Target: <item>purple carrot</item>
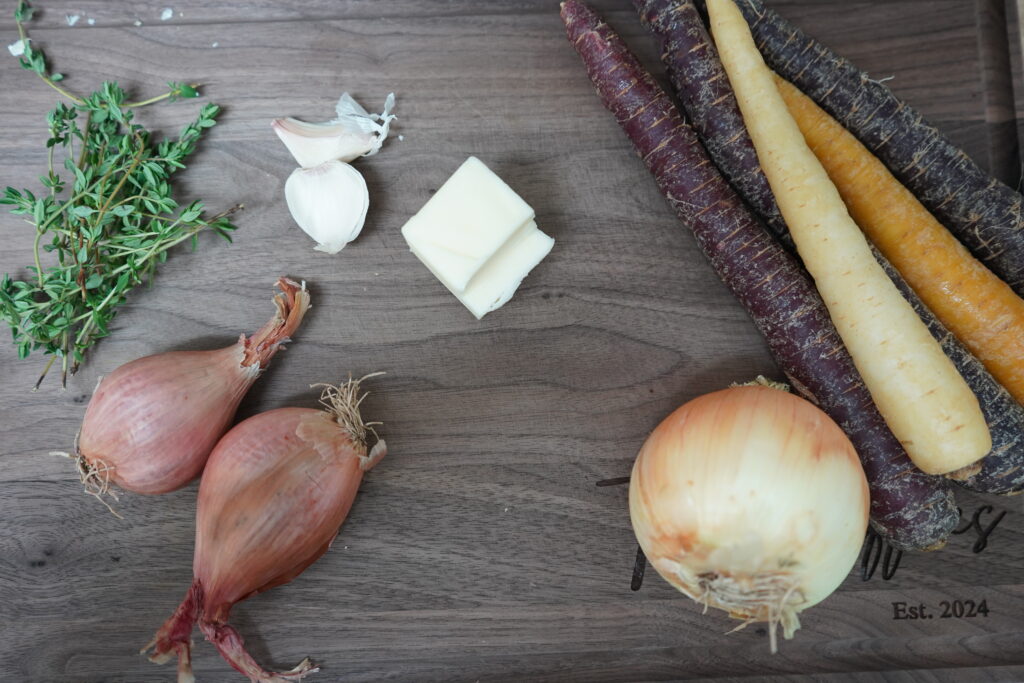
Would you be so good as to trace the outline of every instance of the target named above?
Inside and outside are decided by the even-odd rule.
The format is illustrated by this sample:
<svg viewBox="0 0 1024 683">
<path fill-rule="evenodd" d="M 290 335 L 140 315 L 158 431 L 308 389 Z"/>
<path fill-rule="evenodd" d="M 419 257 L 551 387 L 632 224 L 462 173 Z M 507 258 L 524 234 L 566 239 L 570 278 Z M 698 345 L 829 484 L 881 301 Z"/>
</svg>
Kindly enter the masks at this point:
<svg viewBox="0 0 1024 683">
<path fill-rule="evenodd" d="M 689 121 L 720 170 L 772 232 L 795 254 L 795 248 L 771 190 L 763 173 L 726 73 L 720 62 L 717 51 L 692 0 L 632 0 L 643 23 L 659 41 L 661 53 L 669 78 Z"/>
<path fill-rule="evenodd" d="M 762 171 L 730 84 L 715 47 L 692 0 L 632 0 L 641 18 L 659 41 L 670 80 L 687 115 L 715 163 L 744 199 L 791 252 L 795 254 L 795 248 L 766 177 Z M 993 440 L 993 448 L 976 473 L 958 482 L 977 492 L 1001 494 L 1015 493 L 1024 489 L 1024 410 L 965 347 L 952 335 L 919 298 L 898 272 L 877 249 L 873 249 L 876 258 L 928 328 L 978 398 Z"/>
<path fill-rule="evenodd" d="M 910 461 L 876 409 L 836 331 L 812 282 L 798 264 L 768 233 L 714 166 L 693 130 L 682 119 L 673 104 L 617 36 L 588 6 L 576 0 L 562 3 L 562 17 L 570 41 L 580 55 L 603 103 L 615 116 L 679 217 L 691 228 L 700 247 L 728 287 L 750 313 L 781 369 L 799 392 L 817 404 L 848 433 L 862 460 L 871 490 L 873 524 L 894 546 L 905 549 L 928 549 L 941 546 L 957 522 L 958 514 L 946 482 L 921 474 Z"/>
<path fill-rule="evenodd" d="M 974 255 L 1020 294 L 1024 296 L 1024 196 L 989 175 L 913 109 L 900 100 L 886 87 L 820 43 L 798 30 L 759 0 L 742 0 L 738 4 L 748 21 L 759 48 L 769 66 L 808 95 L 862 141 Z"/>
</svg>

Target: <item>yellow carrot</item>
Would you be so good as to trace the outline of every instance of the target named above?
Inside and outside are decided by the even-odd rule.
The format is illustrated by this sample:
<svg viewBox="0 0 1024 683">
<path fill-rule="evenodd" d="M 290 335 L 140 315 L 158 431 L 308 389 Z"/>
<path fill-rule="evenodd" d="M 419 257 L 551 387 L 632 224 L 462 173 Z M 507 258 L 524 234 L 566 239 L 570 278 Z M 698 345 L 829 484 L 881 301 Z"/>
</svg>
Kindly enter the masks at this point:
<svg viewBox="0 0 1024 683">
<path fill-rule="evenodd" d="M 776 75 L 777 86 L 806 141 L 834 183 L 854 220 L 903 276 L 934 314 L 975 355 L 1018 402 L 1024 404 L 1024 301 L 1006 284 L 975 258 L 858 139 L 793 85 Z"/>
<path fill-rule="evenodd" d="M 931 474 L 947 473 L 974 463 L 989 452 L 992 440 L 976 397 L 875 259 L 866 240 L 819 161 L 810 150 L 777 89 L 772 74 L 759 54 L 744 18 L 732 0 L 706 0 L 713 34 L 759 159 L 806 268 L 811 273 L 834 322 L 885 421 L 920 469 Z"/>
</svg>

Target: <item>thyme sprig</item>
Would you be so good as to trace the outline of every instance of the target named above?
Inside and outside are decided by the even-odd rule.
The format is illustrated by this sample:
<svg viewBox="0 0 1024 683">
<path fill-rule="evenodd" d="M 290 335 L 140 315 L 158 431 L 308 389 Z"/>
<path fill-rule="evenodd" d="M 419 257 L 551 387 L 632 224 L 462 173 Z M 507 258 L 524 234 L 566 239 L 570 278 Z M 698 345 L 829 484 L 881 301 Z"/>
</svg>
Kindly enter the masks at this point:
<svg viewBox="0 0 1024 683">
<path fill-rule="evenodd" d="M 32 277 L 17 281 L 6 274 L 0 282 L 0 318 L 10 325 L 19 356 L 24 358 L 37 349 L 52 356 L 35 387 L 40 385 L 56 358 L 61 358 L 62 386 L 69 372 L 74 373 L 91 347 L 109 332 L 109 325 L 133 288 L 152 279 L 158 264 L 165 262 L 170 248 L 187 241 L 195 248 L 199 234 L 208 230 L 229 240 L 235 227 L 228 218 L 240 206 L 207 218 L 200 200 L 181 207 L 172 196 L 169 178 L 194 151 L 205 130 L 213 126 L 220 108 L 213 104 L 202 105 L 197 118 L 183 128 L 177 139 L 154 140 L 152 133 L 133 121 L 133 108 L 156 102 L 198 96 L 197 86 L 171 82 L 167 94 L 137 102 L 127 102 L 125 91 L 115 82 L 107 82 L 88 96 L 75 95 L 59 84 L 64 77 L 50 72 L 44 52 L 32 44 L 24 25 L 32 17 L 32 8 L 21 0 L 14 14 L 24 51 L 19 61 L 71 102 L 61 102 L 48 114 L 47 173 L 39 178 L 43 188 L 39 193 L 7 187 L 0 200 L 28 222 L 34 229 L 34 264 L 27 268 Z M 43 253 L 53 254 L 46 260 L 56 265 L 43 266 Z"/>
</svg>

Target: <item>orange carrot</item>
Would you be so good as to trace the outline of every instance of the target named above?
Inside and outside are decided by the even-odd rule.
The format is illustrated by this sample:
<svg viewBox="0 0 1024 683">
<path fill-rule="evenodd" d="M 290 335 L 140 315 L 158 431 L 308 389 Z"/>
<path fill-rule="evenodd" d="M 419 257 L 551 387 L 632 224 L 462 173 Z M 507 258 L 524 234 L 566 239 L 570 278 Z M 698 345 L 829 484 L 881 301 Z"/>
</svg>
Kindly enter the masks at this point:
<svg viewBox="0 0 1024 683">
<path fill-rule="evenodd" d="M 809 146 L 825 168 L 855 221 L 903 276 L 931 310 L 954 335 L 961 340 L 1018 402 L 1024 404 L 1024 301 L 1014 291 L 974 257 L 863 144 L 792 84 L 777 76 L 777 84 L 790 112 L 798 124 Z"/>
</svg>

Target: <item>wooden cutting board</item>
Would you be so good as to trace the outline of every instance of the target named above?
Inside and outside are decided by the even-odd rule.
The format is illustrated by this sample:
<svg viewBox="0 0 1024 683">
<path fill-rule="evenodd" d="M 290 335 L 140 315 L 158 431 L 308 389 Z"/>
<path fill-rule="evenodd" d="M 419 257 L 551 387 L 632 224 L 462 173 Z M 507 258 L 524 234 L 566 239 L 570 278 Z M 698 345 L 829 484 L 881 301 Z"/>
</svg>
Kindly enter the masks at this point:
<svg viewBox="0 0 1024 683">
<path fill-rule="evenodd" d="M 157 2 L 44 1 L 35 34 L 74 89 L 115 78 L 138 94 L 154 95 L 165 80 L 200 81 L 225 113 L 178 186 L 181 197 L 204 199 L 214 210 L 241 201 L 247 206 L 234 246 L 203 239 L 197 253 L 177 252 L 161 270 L 154 288 L 134 294 L 106 339 L 63 393 L 52 380 L 32 394 L 42 359 L 18 360 L 12 346 L 0 350 L 0 680 L 54 683 L 153 683 L 174 680 L 173 669 L 153 666 L 136 653 L 179 602 L 191 578 L 195 485 L 162 497 L 124 496 L 119 521 L 82 493 L 67 461 L 46 454 L 70 447 L 97 378 L 130 359 L 162 350 L 222 347 L 267 319 L 273 280 L 281 273 L 308 280 L 315 303 L 307 322 L 242 404 L 240 417 L 284 405 L 315 406 L 311 384 L 384 369 L 364 410 L 381 421 L 392 453 L 370 475 L 333 549 L 295 582 L 238 605 L 231 617 L 262 664 L 287 668 L 308 654 L 324 667 L 313 681 L 625 681 L 670 679 L 872 681 L 1024 681 L 1024 501 L 959 494 L 965 528 L 939 553 L 905 555 L 891 577 L 883 557 L 867 581 L 858 565 L 838 593 L 806 614 L 799 635 L 771 657 L 762 627 L 725 635 L 736 623 L 700 609 L 652 573 L 631 591 L 636 547 L 628 521 L 625 486 L 596 487 L 596 482 L 626 475 L 647 432 L 681 402 L 741 379 L 777 372 L 749 318 L 718 280 L 595 95 L 549 0 L 388 0 L 174 0 L 166 21 Z M 1017 4 L 998 0 L 775 0 L 778 10 L 890 85 L 978 160 L 1012 184 L 1020 182 L 1018 130 L 1023 120 Z M 530 202 L 557 246 L 506 307 L 477 323 L 407 250 L 398 228 L 470 153 L 480 156 Z M 380 155 L 358 162 L 370 186 L 371 211 L 361 238 L 337 256 L 321 255 L 290 221 L 281 189 L 294 164 L 267 124 L 275 116 L 327 119 L 341 90 L 349 90 L 372 109 L 392 90 L 398 98 L 396 134 Z M 45 115 L 57 96 L 11 59 L 0 62 L 0 185 L 32 186 L 44 167 Z M 23 276 L 33 238 L 20 219 L 0 215 L 0 270 Z M 657 53 L 625 0 L 594 2 L 658 75 Z M 196 642 L 195 669 L 200 682 L 240 681 L 208 644 Z M 140 112 L 145 123 L 173 132 L 198 106 L 184 102 Z M 0 30 L 13 42 L 13 25 L 5 15 Z"/>
</svg>

